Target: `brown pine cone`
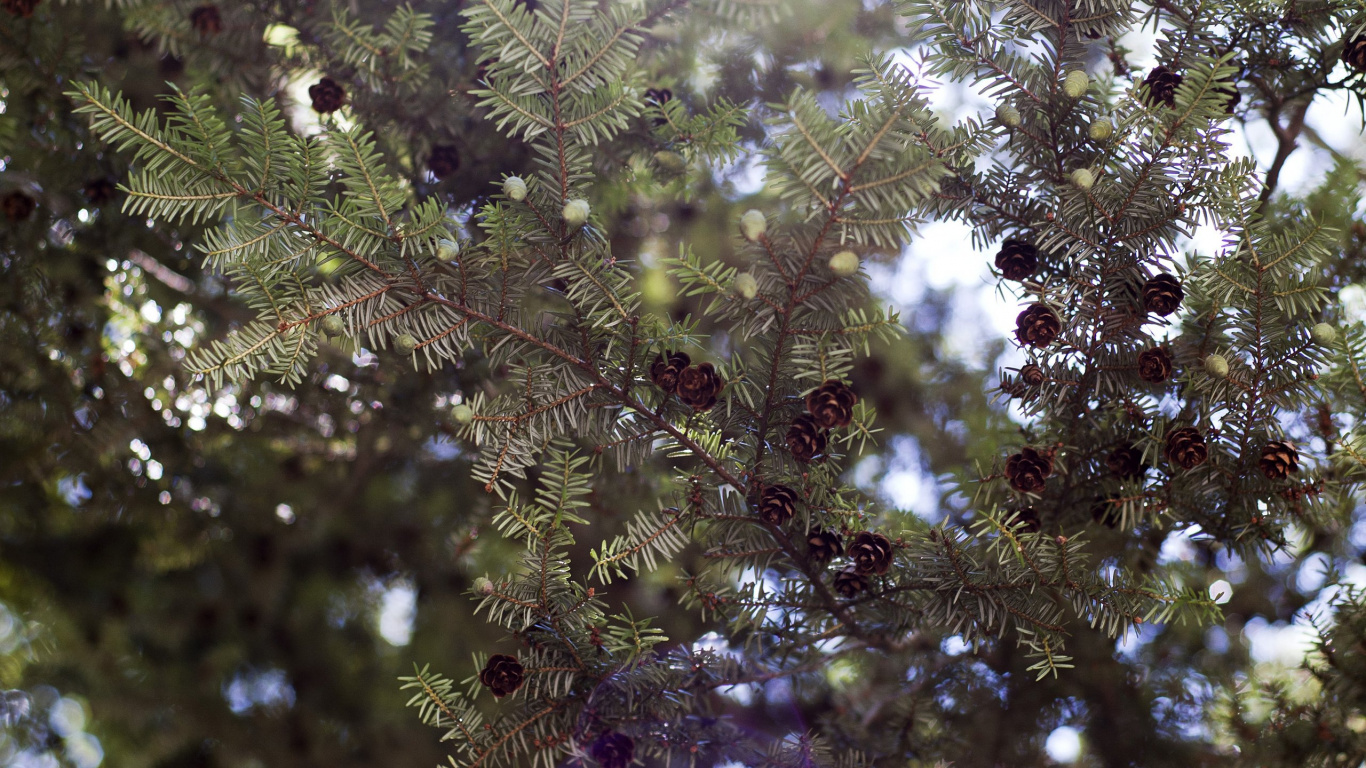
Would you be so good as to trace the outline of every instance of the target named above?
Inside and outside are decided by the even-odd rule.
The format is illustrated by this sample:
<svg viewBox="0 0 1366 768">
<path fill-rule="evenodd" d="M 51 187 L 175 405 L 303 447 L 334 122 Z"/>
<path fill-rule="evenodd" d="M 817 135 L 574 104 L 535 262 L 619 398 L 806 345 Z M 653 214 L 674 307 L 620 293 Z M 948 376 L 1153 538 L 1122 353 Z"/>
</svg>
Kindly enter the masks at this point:
<svg viewBox="0 0 1366 768">
<path fill-rule="evenodd" d="M 1032 507 L 1025 507 L 1018 510 L 1014 517 L 1015 522 L 1021 524 L 1026 533 L 1038 533 L 1041 529 L 1041 519 L 1036 509 Z"/>
<path fill-rule="evenodd" d="M 346 93 L 343 87 L 336 81 L 330 77 L 325 76 L 316 84 L 309 87 L 308 93 L 312 102 L 312 108 L 322 114 L 334 112 L 342 107 L 346 102 Z"/>
<path fill-rule="evenodd" d="M 88 181 L 83 187 L 83 193 L 89 203 L 96 207 L 101 207 L 112 200 L 117 190 L 114 182 L 108 178 L 100 177 Z"/>
<path fill-rule="evenodd" d="M 1168 316 L 1178 309 L 1184 297 L 1184 293 L 1181 282 L 1174 276 L 1164 272 L 1156 275 L 1146 281 L 1141 292 L 1144 310 L 1163 316 Z"/>
<path fill-rule="evenodd" d="M 678 374 L 677 395 L 682 402 L 698 411 L 707 411 L 715 405 L 724 383 L 711 363 L 702 363 L 698 365 L 686 367 Z"/>
<path fill-rule="evenodd" d="M 645 97 L 646 101 L 655 105 L 659 106 L 672 99 L 673 95 L 670 89 L 666 88 L 648 88 L 645 92 Z"/>
<path fill-rule="evenodd" d="M 1259 464 L 1262 472 L 1268 479 L 1277 480 L 1285 479 L 1289 474 L 1298 472 L 1298 453 L 1293 444 L 1288 441 L 1270 441 L 1263 448 Z"/>
<path fill-rule="evenodd" d="M 444 145 L 434 145 L 427 160 L 427 167 L 438 180 L 444 180 L 454 175 L 460 166 L 460 155 L 456 146 Z"/>
<path fill-rule="evenodd" d="M 1017 316 L 1016 336 L 1020 343 L 1040 348 L 1048 346 L 1060 333 L 1061 323 L 1055 312 L 1045 304 L 1040 303 L 1029 306 Z"/>
<path fill-rule="evenodd" d="M 607 731 L 596 738 L 589 748 L 589 754 L 599 764 L 600 768 L 625 768 L 631 764 L 634 758 L 634 742 L 631 737 L 612 731 Z"/>
<path fill-rule="evenodd" d="M 1045 382 L 1046 377 L 1041 367 L 1033 363 L 1029 363 L 1022 367 L 1019 372 L 1020 378 L 1026 385 L 1033 386 L 1039 386 Z"/>
<path fill-rule="evenodd" d="M 877 532 L 863 531 L 856 534 L 853 542 L 848 549 L 849 555 L 853 559 L 855 568 L 862 573 L 884 574 L 891 567 L 893 550 L 890 540 L 885 536 Z"/>
<path fill-rule="evenodd" d="M 516 657 L 503 654 L 495 654 L 488 658 L 486 665 L 479 675 L 479 679 L 482 684 L 489 688 L 496 698 L 500 698 L 516 691 L 522 684 L 524 676 L 524 668 Z"/>
<path fill-rule="evenodd" d="M 806 396 L 805 404 L 808 411 L 815 419 L 816 423 L 823 428 L 828 429 L 848 426 L 852 420 L 852 408 L 858 401 L 858 397 L 849 386 L 842 381 L 832 379 L 826 381 Z"/>
<path fill-rule="evenodd" d="M 835 576 L 833 585 L 836 592 L 846 598 L 852 598 L 867 589 L 869 584 L 867 577 L 851 566 L 845 568 Z"/>
<path fill-rule="evenodd" d="M 1112 473 L 1124 479 L 1135 479 L 1143 476 L 1147 467 L 1142 462 L 1143 455 L 1141 451 L 1133 445 L 1125 444 L 1114 449 L 1106 458 L 1106 465 Z"/>
<path fill-rule="evenodd" d="M 1038 266 L 1037 249 L 1032 243 L 1013 239 L 1008 239 L 1003 242 L 1002 246 L 995 259 L 995 265 L 1006 279 L 1014 281 L 1022 281 L 1033 275 Z"/>
<path fill-rule="evenodd" d="M 33 198 L 21 191 L 15 190 L 0 197 L 0 207 L 9 221 L 16 222 L 27 219 L 33 212 L 37 205 Z"/>
<path fill-rule="evenodd" d="M 1140 377 L 1150 383 L 1161 383 L 1167 380 L 1172 372 L 1172 361 L 1168 352 L 1159 346 L 1145 350 L 1138 355 L 1138 368 Z"/>
<path fill-rule="evenodd" d="M 650 367 L 649 374 L 652 382 L 667 394 L 672 394 L 677 390 L 680 373 L 691 364 L 690 358 L 687 354 L 680 352 L 666 352 L 657 355 Z"/>
<path fill-rule="evenodd" d="M 833 558 L 844 554 L 843 540 L 837 532 L 816 528 L 807 533 L 808 556 L 812 562 L 819 564 L 827 563 Z"/>
<path fill-rule="evenodd" d="M 1208 457 L 1208 448 L 1203 435 L 1196 429 L 1192 427 L 1182 427 L 1171 431 L 1167 434 L 1165 452 L 1170 461 L 1185 469 L 1190 469 L 1205 462 Z"/>
<path fill-rule="evenodd" d="M 1341 59 L 1349 69 L 1359 73 L 1366 73 L 1366 34 L 1358 33 L 1345 41 Z"/>
<path fill-rule="evenodd" d="M 2 0 L 0 3 L 7 12 L 16 17 L 25 18 L 31 17 L 41 0 Z"/>
<path fill-rule="evenodd" d="M 822 429 L 811 414 L 801 414 L 794 420 L 786 434 L 786 442 L 795 459 L 803 463 L 809 463 L 817 456 L 825 452 L 827 444 L 827 437 L 826 430 Z"/>
<path fill-rule="evenodd" d="M 1183 76 L 1170 71 L 1164 66 L 1158 66 L 1151 71 L 1143 83 L 1147 88 L 1145 100 L 1149 106 L 1156 106 L 1163 103 L 1170 108 L 1175 108 L 1174 93 L 1183 80 Z"/>
<path fill-rule="evenodd" d="M 219 10 L 215 4 L 205 4 L 193 9 L 189 15 L 189 20 L 193 30 L 203 37 L 216 35 L 222 31 L 223 24 Z"/>
<path fill-rule="evenodd" d="M 1046 479 L 1052 473 L 1052 458 L 1029 447 L 1023 447 L 1021 452 L 1008 457 L 1005 468 L 1005 474 L 1011 487 L 1020 492 L 1031 493 L 1043 489 Z"/>
<path fill-rule="evenodd" d="M 780 485 L 772 485 L 764 488 L 761 494 L 758 506 L 758 516 L 766 522 L 776 525 L 781 525 L 791 519 L 795 513 L 799 497 L 796 491 L 786 486 Z"/>
</svg>

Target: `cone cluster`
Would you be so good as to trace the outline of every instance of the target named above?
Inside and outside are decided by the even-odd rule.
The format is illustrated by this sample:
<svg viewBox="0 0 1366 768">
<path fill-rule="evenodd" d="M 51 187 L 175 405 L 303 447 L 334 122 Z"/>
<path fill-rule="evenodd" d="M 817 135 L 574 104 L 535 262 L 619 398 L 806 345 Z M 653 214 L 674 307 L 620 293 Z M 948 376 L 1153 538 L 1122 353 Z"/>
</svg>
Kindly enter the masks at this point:
<svg viewBox="0 0 1366 768">
<path fill-rule="evenodd" d="M 666 352 L 657 355 L 649 368 L 649 375 L 652 382 L 667 394 L 676 394 L 680 401 L 698 411 L 707 411 L 716 404 L 719 394 L 724 387 L 724 382 L 711 363 L 704 363 L 694 366 L 687 354 L 680 352 Z"/>
<path fill-rule="evenodd" d="M 808 463 L 825 452 L 828 442 L 828 430 L 849 425 L 853 419 L 852 410 L 859 398 L 848 385 L 841 381 L 831 379 L 825 381 L 804 399 L 807 412 L 800 415 L 792 422 L 786 435 L 786 443 L 794 458 L 803 463 Z"/>
</svg>

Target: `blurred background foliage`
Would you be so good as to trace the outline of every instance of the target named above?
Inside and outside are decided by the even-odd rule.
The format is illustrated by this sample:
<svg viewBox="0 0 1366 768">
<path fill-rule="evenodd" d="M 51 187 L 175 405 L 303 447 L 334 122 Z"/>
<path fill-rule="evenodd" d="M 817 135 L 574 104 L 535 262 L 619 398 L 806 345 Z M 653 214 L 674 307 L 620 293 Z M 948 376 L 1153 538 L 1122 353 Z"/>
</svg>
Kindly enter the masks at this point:
<svg viewBox="0 0 1366 768">
<path fill-rule="evenodd" d="M 474 651 L 494 652 L 466 594 L 475 577 L 505 570 L 515 551 L 486 529 L 491 501 L 469 476 L 470 458 L 450 436 L 449 407 L 477 389 L 502 387 L 501 373 L 476 356 L 434 374 L 415 371 L 393 354 L 329 347 L 311 377 L 295 389 L 259 382 L 212 391 L 183 373 L 185 350 L 252 317 L 194 253 L 199 234 L 121 215 L 123 163 L 92 139 L 62 93 L 73 79 L 97 79 L 143 108 L 157 106 L 169 83 L 203 89 L 231 113 L 240 95 L 280 98 L 298 131 L 317 126 L 305 90 L 324 73 L 345 84 L 351 117 L 371 127 L 415 201 L 438 195 L 454 210 L 471 210 L 502 174 L 529 172 L 528 150 L 492 132 L 466 93 L 480 73 L 459 30 L 461 2 L 414 2 L 435 20 L 429 77 L 406 89 L 387 87 L 402 73 L 364 69 L 345 55 L 330 4 L 321 0 L 252 0 L 217 5 L 217 27 L 194 21 L 200 2 L 45 2 L 25 19 L 6 1 L 0 23 L 0 553 L 0 765 L 106 765 L 155 768 L 420 765 L 444 763 L 444 749 L 404 706 L 395 680 L 419 660 L 459 669 Z M 1011 646 L 970 651 L 950 637 L 923 636 L 910 684 L 840 661 L 822 695 L 794 697 L 780 685 L 717 694 L 717 707 L 747 727 L 779 733 L 813 727 L 860 701 L 868 750 L 953 756 L 959 766 L 1226 764 L 1237 744 L 1251 764 L 1295 763 L 1305 753 L 1332 749 L 1337 727 L 1363 731 L 1361 670 L 1324 678 L 1345 713 L 1324 727 L 1310 671 L 1253 655 L 1250 628 L 1285 625 L 1332 582 L 1315 574 L 1359 562 L 1366 539 L 1359 509 L 1346 510 L 1333 530 L 1301 529 L 1290 553 L 1248 562 L 1190 541 L 1152 542 L 1148 556 L 1177 559 L 1189 584 L 1230 584 L 1224 627 L 1166 626 L 1120 645 L 1082 633 L 1073 648 L 1078 672 L 1035 684 Z M 969 520 L 966 499 L 937 494 L 935 478 L 967 477 L 1020 430 L 995 384 L 1009 358 L 1002 340 L 966 349 L 952 338 L 1000 336 L 952 290 L 915 285 L 902 311 L 908 334 L 859 363 L 853 386 L 878 409 L 881 441 L 850 474 L 908 518 Z M 751 107 L 740 134 L 751 144 L 764 139 L 764 107 L 800 85 L 838 106 L 860 53 L 898 47 L 900 33 L 890 4 L 845 0 L 793 0 L 761 24 L 734 29 L 681 17 L 655 27 L 641 64 L 692 111 L 724 98 Z M 598 150 L 600 209 L 617 258 L 638 261 L 647 304 L 670 313 L 701 315 L 657 266 L 682 241 L 740 267 L 733 221 L 763 193 L 754 168 L 663 168 L 644 119 L 626 138 Z M 1274 200 L 1272 216 L 1318 215 L 1341 233 L 1342 254 L 1329 275 L 1343 307 L 1365 309 L 1359 166 L 1345 157 L 1312 194 Z M 657 572 L 613 585 L 611 597 L 658 621 L 675 643 L 706 639 L 698 618 L 677 608 L 675 574 L 691 568 L 692 549 Z M 580 557 L 650 499 L 659 479 L 645 466 L 600 488 Z M 1358 420 L 1364 407 L 1350 371 L 1339 371 L 1341 400 L 1325 403 L 1313 426 L 1323 437 Z M 378 0 L 339 3 L 360 25 L 382 25 L 395 4 Z M 923 712 L 911 734 L 880 729 L 878 713 Z M 924 246 L 958 251 L 975 265 L 988 258 L 961 239 Z M 919 280 L 884 253 L 878 279 Z M 430 165 L 435 147 L 455 147 L 458 167 Z M 894 481 L 919 478 L 910 508 Z"/>
</svg>

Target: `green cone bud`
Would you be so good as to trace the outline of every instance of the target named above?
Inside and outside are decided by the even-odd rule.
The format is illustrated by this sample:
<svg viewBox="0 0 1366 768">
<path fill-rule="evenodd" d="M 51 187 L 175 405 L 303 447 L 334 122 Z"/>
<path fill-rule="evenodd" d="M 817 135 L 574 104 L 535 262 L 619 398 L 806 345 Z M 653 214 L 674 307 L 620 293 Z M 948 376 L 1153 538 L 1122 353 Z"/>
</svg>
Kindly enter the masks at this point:
<svg viewBox="0 0 1366 768">
<path fill-rule="evenodd" d="M 752 242 L 759 240 L 766 232 L 766 219 L 763 213 L 755 209 L 750 209 L 741 216 L 740 223 L 740 228 L 743 236 L 748 240 Z"/>
<path fill-rule="evenodd" d="M 323 318 L 321 325 L 323 331 L 330 336 L 336 336 L 340 335 L 344 332 L 345 328 L 344 322 L 341 317 L 335 314 L 331 314 Z"/>
<path fill-rule="evenodd" d="M 494 590 L 494 586 L 488 578 L 484 577 L 479 577 L 474 582 L 473 587 L 475 592 L 485 595 L 491 595 Z"/>
<path fill-rule="evenodd" d="M 996 119 L 1002 124 L 1009 128 L 1014 128 L 1019 126 L 1022 122 L 1020 112 L 1012 106 L 1003 104 L 996 109 Z"/>
<path fill-rule="evenodd" d="M 1089 169 L 1077 169 L 1072 172 L 1069 178 L 1071 183 L 1078 188 L 1082 190 L 1088 190 L 1092 188 L 1094 184 L 1094 176 Z"/>
<path fill-rule="evenodd" d="M 527 184 L 522 178 L 515 176 L 510 176 L 503 183 L 503 192 L 509 199 L 519 202 L 525 199 L 527 195 Z"/>
<path fill-rule="evenodd" d="M 1089 78 L 1086 73 L 1080 70 L 1073 70 L 1066 75 L 1063 85 L 1063 91 L 1066 96 L 1070 98 L 1077 99 L 1085 95 L 1089 87 Z"/>
<path fill-rule="evenodd" d="M 757 295 L 758 289 L 757 281 L 753 275 L 749 273 L 745 273 L 736 277 L 733 284 L 734 289 L 736 293 L 745 299 L 753 299 Z"/>
<path fill-rule="evenodd" d="M 590 208 L 589 204 L 586 200 L 578 199 L 573 199 L 564 204 L 562 211 L 562 216 L 565 222 L 571 228 L 577 228 L 583 226 L 588 220 L 590 212 Z"/>
<path fill-rule="evenodd" d="M 396 337 L 394 341 L 395 348 L 402 353 L 406 354 L 411 353 L 416 349 L 418 342 L 416 338 L 410 334 L 404 333 Z"/>
<path fill-rule="evenodd" d="M 474 418 L 474 411 L 470 406 L 464 403 L 461 403 L 454 406 L 451 411 L 451 417 L 454 422 L 464 425 L 472 422 Z"/>
<path fill-rule="evenodd" d="M 1336 342 L 1338 334 L 1336 329 L 1328 323 L 1318 323 L 1311 328 L 1311 337 L 1315 343 L 1321 346 L 1331 346 Z"/>
<path fill-rule="evenodd" d="M 439 241 L 436 253 L 436 258 L 443 263 L 449 263 L 455 261 L 459 254 L 459 247 L 457 242 L 447 239 L 443 239 Z"/>
<path fill-rule="evenodd" d="M 1228 375 L 1229 371 L 1229 364 L 1226 358 L 1219 354 L 1215 353 L 1206 357 L 1204 361 L 1204 365 L 1206 372 L 1215 377 L 1222 378 Z"/>
<path fill-rule="evenodd" d="M 1090 124 L 1088 134 L 1091 139 L 1097 141 L 1103 141 L 1109 138 L 1113 134 L 1114 126 L 1108 119 L 1098 119 Z"/>
<path fill-rule="evenodd" d="M 830 259 L 828 265 L 831 271 L 838 277 L 848 277 L 857 273 L 860 265 L 859 257 L 853 251 L 845 250 L 834 254 Z"/>
<path fill-rule="evenodd" d="M 659 169 L 667 175 L 674 176 L 683 174 L 687 169 L 687 162 L 681 154 L 672 151 L 662 150 L 654 153 L 653 157 L 655 162 Z"/>
</svg>

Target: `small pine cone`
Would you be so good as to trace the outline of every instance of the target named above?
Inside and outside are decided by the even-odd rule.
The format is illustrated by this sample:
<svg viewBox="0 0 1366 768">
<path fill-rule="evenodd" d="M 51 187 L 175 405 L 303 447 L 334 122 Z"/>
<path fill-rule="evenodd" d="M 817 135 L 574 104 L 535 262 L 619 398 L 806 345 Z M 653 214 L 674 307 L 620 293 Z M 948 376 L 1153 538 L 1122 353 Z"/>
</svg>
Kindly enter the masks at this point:
<svg viewBox="0 0 1366 768">
<path fill-rule="evenodd" d="M 634 742 L 632 738 L 623 734 L 611 731 L 607 731 L 596 738 L 589 748 L 589 754 L 599 764 L 600 768 L 625 768 L 631 764 L 634 758 Z"/>
<path fill-rule="evenodd" d="M 1027 308 L 1017 316 L 1016 336 L 1020 343 L 1041 348 L 1050 345 L 1061 331 L 1061 322 L 1056 313 L 1045 304 L 1039 303 Z"/>
<path fill-rule="evenodd" d="M 1167 433 L 1165 453 L 1170 461 L 1187 470 L 1204 463 L 1208 457 L 1208 449 L 1204 436 L 1196 429 L 1192 427 L 1181 427 Z"/>
<path fill-rule="evenodd" d="M 88 202 L 94 207 L 101 207 L 112 200 L 117 190 L 114 182 L 108 178 L 100 177 L 88 181 L 83 187 L 83 193 Z"/>
<path fill-rule="evenodd" d="M 724 383 L 711 363 L 703 363 L 699 365 L 686 367 L 678 374 L 677 395 L 682 402 L 698 411 L 707 411 L 715 405 Z"/>
<path fill-rule="evenodd" d="M 1164 348 L 1156 347 L 1142 351 L 1138 357 L 1138 367 L 1140 378 L 1150 383 L 1161 383 L 1167 380 L 1172 372 L 1172 361 L 1168 352 Z"/>
<path fill-rule="evenodd" d="M 0 3 L 7 12 L 14 16 L 22 18 L 30 18 L 42 0 L 0 0 Z"/>
<path fill-rule="evenodd" d="M 867 589 L 869 584 L 867 577 L 851 566 L 844 569 L 835 576 L 833 585 L 836 592 L 846 598 L 852 598 Z"/>
<path fill-rule="evenodd" d="M 837 532 L 816 528 L 807 533 L 808 556 L 812 562 L 819 564 L 826 564 L 835 557 L 843 555 L 844 551 L 842 539 Z"/>
<path fill-rule="evenodd" d="M 1127 443 L 1114 449 L 1106 458 L 1106 465 L 1113 474 L 1124 479 L 1133 479 L 1143 477 L 1146 467 L 1142 462 L 1143 453 L 1134 446 Z"/>
<path fill-rule="evenodd" d="M 854 562 L 854 567 L 861 573 L 885 574 L 891 565 L 893 552 L 890 540 L 881 533 L 866 531 L 857 533 L 848 551 Z"/>
<path fill-rule="evenodd" d="M 1184 293 L 1181 282 L 1171 274 L 1165 273 L 1159 273 L 1146 281 L 1141 292 L 1144 309 L 1149 312 L 1165 317 L 1173 313 L 1180 305 L 1184 297 Z"/>
<path fill-rule="evenodd" d="M 657 355 L 650 367 L 649 374 L 651 381 L 667 394 L 673 394 L 677 389 L 680 375 L 691 363 L 690 358 L 687 354 L 680 352 L 666 352 Z"/>
<path fill-rule="evenodd" d="M 805 403 L 808 411 L 815 419 L 816 423 L 823 428 L 828 429 L 848 426 L 852 420 L 852 408 L 858 401 L 858 397 L 848 385 L 841 381 L 831 379 L 824 382 L 816 389 L 807 395 Z"/>
<path fill-rule="evenodd" d="M 659 106 L 672 99 L 673 95 L 670 89 L 666 88 L 648 88 L 645 92 L 645 100 L 649 103 Z"/>
<path fill-rule="evenodd" d="M 1006 279 L 1019 282 L 1024 280 L 1033 275 L 1038 265 L 1037 248 L 1031 243 L 1013 239 L 1007 239 L 1003 243 L 995 259 L 995 265 Z"/>
<path fill-rule="evenodd" d="M 486 665 L 479 675 L 479 680 L 484 686 L 488 687 L 496 698 L 500 698 L 516 691 L 522 684 L 524 676 L 524 668 L 516 657 L 503 654 L 495 654 L 488 659 Z"/>
<path fill-rule="evenodd" d="M 1021 452 L 1008 457 L 1005 468 L 1005 474 L 1011 487 L 1018 491 L 1026 493 L 1036 492 L 1043 489 L 1046 480 L 1052 473 L 1052 458 L 1026 446 Z"/>
<path fill-rule="evenodd" d="M 1342 54 L 1342 60 L 1349 69 L 1359 73 L 1366 73 L 1366 34 L 1358 33 L 1344 41 L 1344 48 Z"/>
<path fill-rule="evenodd" d="M 1030 533 L 1038 533 L 1041 529 L 1041 519 L 1036 509 L 1032 507 L 1024 507 L 1017 511 L 1014 518 L 1016 522 L 1022 525 L 1025 532 Z"/>
<path fill-rule="evenodd" d="M 827 437 L 826 430 L 822 429 L 811 414 L 801 414 L 794 420 L 786 434 L 786 442 L 795 459 L 803 463 L 809 463 L 817 456 L 824 453 L 827 445 Z"/>
<path fill-rule="evenodd" d="M 21 191 L 15 190 L 0 197 L 0 207 L 9 221 L 16 222 L 27 219 L 33 212 L 36 207 L 36 203 L 33 198 Z"/>
<path fill-rule="evenodd" d="M 1270 441 L 1263 448 L 1259 464 L 1262 472 L 1268 479 L 1277 480 L 1285 479 L 1289 474 L 1298 472 L 1298 453 L 1293 444 L 1288 441 Z"/>
<path fill-rule="evenodd" d="M 346 102 L 346 93 L 343 87 L 334 79 L 325 76 L 316 84 L 309 87 L 308 92 L 314 110 L 322 114 L 334 112 L 342 107 Z"/>
<path fill-rule="evenodd" d="M 1183 76 L 1170 71 L 1164 66 L 1158 66 L 1151 71 L 1143 83 L 1147 87 L 1146 102 L 1149 106 L 1164 104 L 1171 109 L 1175 106 L 1174 97 L 1175 90 L 1182 82 Z"/>
<path fill-rule="evenodd" d="M 452 145 L 434 145 L 427 161 L 427 167 L 438 180 L 444 180 L 454 175 L 460 166 L 460 155 L 457 148 Z"/>
<path fill-rule="evenodd" d="M 787 486 L 779 485 L 772 485 L 764 488 L 761 494 L 758 506 L 758 514 L 761 519 L 773 525 L 782 525 L 794 516 L 799 498 L 797 492 Z"/>
<path fill-rule="evenodd" d="M 1041 367 L 1033 363 L 1029 363 L 1022 367 L 1019 372 L 1020 381 L 1029 386 L 1038 386 L 1044 383 L 1046 379 L 1045 374 Z"/>
<path fill-rule="evenodd" d="M 192 29 L 202 37 L 207 37 L 219 34 L 223 28 L 223 23 L 218 7 L 213 4 L 205 4 L 193 9 L 189 15 L 189 19 Z"/>
</svg>

